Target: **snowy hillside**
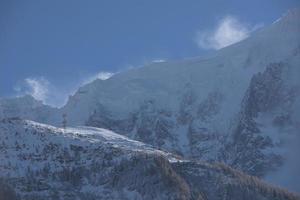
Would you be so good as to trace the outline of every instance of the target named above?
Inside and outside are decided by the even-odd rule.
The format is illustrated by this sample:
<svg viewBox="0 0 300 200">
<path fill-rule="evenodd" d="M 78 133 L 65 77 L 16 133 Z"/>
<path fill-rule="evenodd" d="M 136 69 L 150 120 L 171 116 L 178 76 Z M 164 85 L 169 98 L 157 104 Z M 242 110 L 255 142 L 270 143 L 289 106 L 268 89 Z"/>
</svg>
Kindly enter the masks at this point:
<svg viewBox="0 0 300 200">
<path fill-rule="evenodd" d="M 58 126 L 61 122 L 62 114 L 66 112 L 69 125 L 87 125 L 111 130 L 131 138 L 180 155 L 186 158 L 199 159 L 209 161 L 222 161 L 249 174 L 265 177 L 273 181 L 272 174 L 279 172 L 285 174 L 291 170 L 287 167 L 287 163 L 295 158 L 288 158 L 288 152 L 300 150 L 297 143 L 292 151 L 289 146 L 291 141 L 297 141 L 299 137 L 300 107 L 300 9 L 290 10 L 284 17 L 269 26 L 259 30 L 243 41 L 227 47 L 206 58 L 195 58 L 169 62 L 153 63 L 141 68 L 133 69 L 117 74 L 106 80 L 98 80 L 83 86 L 70 98 L 65 106 L 59 109 L 53 109 L 31 100 L 27 102 L 28 97 L 8 100 L 0 100 L 0 117 L 21 117 Z M 295 170 L 288 177 L 300 177 L 299 171 Z M 286 186 L 279 178 L 275 182 Z"/>
<path fill-rule="evenodd" d="M 148 145 L 127 138 L 107 130 L 88 127 L 69 128 L 63 129 L 26 120 L 14 119 L 5 119 L 0 122 L 0 137 L 1 141 L 0 148 L 0 186 L 0 194 L 2 199 L 67 199 L 144 199 L 181 199 L 238 200 L 242 199 L 247 200 L 276 200 L 295 200 L 300 198 L 284 190 L 267 185 L 256 178 L 245 175 L 224 165 L 203 163 L 181 159 L 177 156 L 155 149 Z"/>
</svg>

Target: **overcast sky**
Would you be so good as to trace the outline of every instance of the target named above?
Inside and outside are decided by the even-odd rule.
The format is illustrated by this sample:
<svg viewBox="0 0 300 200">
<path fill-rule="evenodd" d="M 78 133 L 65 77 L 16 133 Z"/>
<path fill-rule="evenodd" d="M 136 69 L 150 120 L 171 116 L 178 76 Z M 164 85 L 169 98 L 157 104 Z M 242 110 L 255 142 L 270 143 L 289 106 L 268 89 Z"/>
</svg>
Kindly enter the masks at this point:
<svg viewBox="0 0 300 200">
<path fill-rule="evenodd" d="M 68 94 L 72 92 L 80 85 L 96 78 L 106 79 L 110 77 L 113 73 L 154 61 L 171 60 L 203 55 L 234 43 L 246 38 L 256 29 L 270 24 L 291 8 L 300 7 L 300 0 L 253 0 L 249 1 L 233 0 L 133 0 L 85 0 L 80 1 L 74 0 L 0 0 L 0 97 L 14 96 L 27 93 L 51 105 L 61 105 Z"/>
</svg>

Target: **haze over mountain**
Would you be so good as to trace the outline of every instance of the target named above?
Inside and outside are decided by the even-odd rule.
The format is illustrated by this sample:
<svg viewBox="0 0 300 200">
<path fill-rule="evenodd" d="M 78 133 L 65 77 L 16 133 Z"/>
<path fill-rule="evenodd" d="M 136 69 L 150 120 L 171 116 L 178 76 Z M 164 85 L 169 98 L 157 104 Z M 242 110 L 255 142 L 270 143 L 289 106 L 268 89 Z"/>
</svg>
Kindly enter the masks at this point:
<svg viewBox="0 0 300 200">
<path fill-rule="evenodd" d="M 243 41 L 221 49 L 212 55 L 202 58 L 191 58 L 179 61 L 173 61 L 153 63 L 138 69 L 133 69 L 117 74 L 106 80 L 96 80 L 79 88 L 77 92 L 69 98 L 67 104 L 58 109 L 47 106 L 29 96 L 0 100 L 0 118 L 18 117 L 48 124 L 60 126 L 63 112 L 67 114 L 68 126 L 75 126 L 84 125 L 108 129 L 131 139 L 151 145 L 151 149 L 157 148 L 170 153 L 171 157 L 177 154 L 188 160 L 193 159 L 211 162 L 222 162 L 236 169 L 265 179 L 299 192 L 299 181 L 293 177 L 300 177 L 299 170 L 291 170 L 299 165 L 299 159 L 291 151 L 296 152 L 300 150 L 299 142 L 289 146 L 292 141 L 299 141 L 300 103 L 300 9 L 289 10 L 286 15 L 271 25 L 257 31 Z M 198 164 L 187 165 L 176 162 L 175 172 L 180 174 L 178 179 L 183 178 L 189 187 L 175 184 L 174 188 L 163 184 L 164 192 L 170 193 L 181 196 L 198 195 L 199 191 L 194 191 L 193 185 L 195 181 L 188 178 L 191 171 L 198 170 Z M 64 132 L 58 129 L 45 127 L 41 128 L 52 132 Z M 254 197 L 250 196 L 242 199 L 260 199 L 261 197 Z M 95 129 L 87 129 L 84 134 L 88 134 Z M 208 199 L 218 199 L 216 196 Z M 5 130 L 8 122 L 3 126 Z M 221 179 L 225 181 L 221 172 Z M 202 184 L 198 187 L 206 188 Z M 233 199 L 233 195 L 226 198 Z M 285 173 L 288 177 L 282 178 Z M 14 131 L 4 134 L 12 134 Z M 216 166 L 210 166 L 208 170 Z M 212 195 L 209 191 L 206 195 Z M 188 190 L 182 191 L 183 187 Z"/>
</svg>

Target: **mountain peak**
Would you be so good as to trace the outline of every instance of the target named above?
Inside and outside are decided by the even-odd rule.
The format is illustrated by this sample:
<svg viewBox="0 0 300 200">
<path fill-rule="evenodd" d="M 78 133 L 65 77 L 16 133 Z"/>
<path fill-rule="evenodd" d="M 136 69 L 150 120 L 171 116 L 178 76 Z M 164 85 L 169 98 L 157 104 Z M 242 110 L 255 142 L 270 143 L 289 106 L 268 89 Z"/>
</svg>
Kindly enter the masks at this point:
<svg viewBox="0 0 300 200">
<path fill-rule="evenodd" d="M 36 99 L 32 96 L 30 95 L 26 95 L 22 96 L 5 98 L 1 99 L 2 103 L 7 102 L 7 103 L 9 102 L 13 102 L 15 104 L 19 104 L 36 105 L 43 105 L 42 101 Z"/>
<path fill-rule="evenodd" d="M 300 16 L 300 8 L 292 8 L 294 9 L 290 9 L 285 16 L 287 18 L 299 18 Z"/>
<path fill-rule="evenodd" d="M 300 19 L 300 8 L 295 8 L 288 10 L 281 18 L 277 19 L 274 23 L 278 23 L 276 22 L 283 23 L 298 23 L 299 25 Z"/>
</svg>

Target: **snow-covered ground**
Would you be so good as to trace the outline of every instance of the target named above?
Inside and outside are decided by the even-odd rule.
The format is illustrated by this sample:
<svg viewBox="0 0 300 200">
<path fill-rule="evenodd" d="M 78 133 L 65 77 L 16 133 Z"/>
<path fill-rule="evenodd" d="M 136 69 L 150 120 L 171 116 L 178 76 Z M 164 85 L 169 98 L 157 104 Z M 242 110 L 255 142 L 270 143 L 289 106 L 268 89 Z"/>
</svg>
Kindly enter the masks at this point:
<svg viewBox="0 0 300 200">
<path fill-rule="evenodd" d="M 23 200 L 36 199 L 92 199 L 113 199 L 117 200 L 130 199 L 144 200 L 157 199 L 184 199 L 201 200 L 208 196 L 210 200 L 222 200 L 226 197 L 232 200 L 240 200 L 241 196 L 245 200 L 270 200 L 274 197 L 280 200 L 289 200 L 300 199 L 296 195 L 275 187 L 266 184 L 253 177 L 245 175 L 221 164 L 211 164 L 183 159 L 173 154 L 159 150 L 140 142 L 132 140 L 108 130 L 90 127 L 59 128 L 27 120 L 15 119 L 2 119 L 0 123 L 0 184 L 4 184 L 6 189 L 0 187 L 0 194 L 4 194 L 16 195 Z M 230 189 L 234 194 L 226 191 Z"/>
</svg>

